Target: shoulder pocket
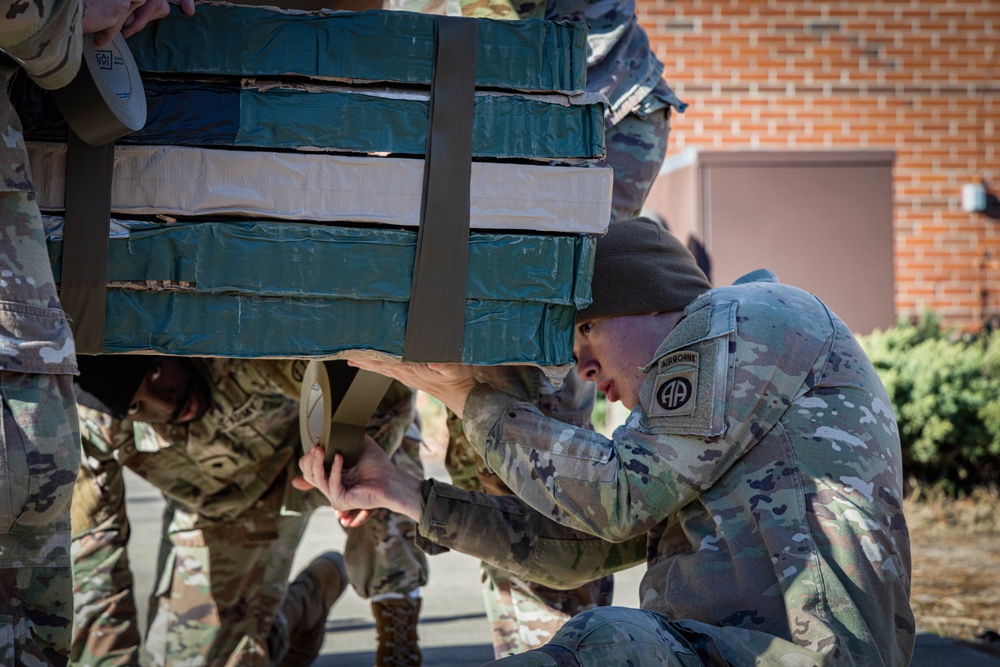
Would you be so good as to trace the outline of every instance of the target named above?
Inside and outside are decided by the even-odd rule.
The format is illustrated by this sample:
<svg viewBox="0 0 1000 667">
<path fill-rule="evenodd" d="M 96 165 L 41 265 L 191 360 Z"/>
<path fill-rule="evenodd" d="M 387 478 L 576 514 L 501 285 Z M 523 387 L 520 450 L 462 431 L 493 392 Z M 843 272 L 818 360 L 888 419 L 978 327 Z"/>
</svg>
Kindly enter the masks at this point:
<svg viewBox="0 0 1000 667">
<path fill-rule="evenodd" d="M 658 351 L 655 360 L 647 367 L 649 375 L 642 387 L 640 399 L 648 425 L 659 432 L 717 438 L 725 433 L 727 408 L 732 391 L 737 302 L 731 301 L 710 303 L 684 317 Z"/>
</svg>

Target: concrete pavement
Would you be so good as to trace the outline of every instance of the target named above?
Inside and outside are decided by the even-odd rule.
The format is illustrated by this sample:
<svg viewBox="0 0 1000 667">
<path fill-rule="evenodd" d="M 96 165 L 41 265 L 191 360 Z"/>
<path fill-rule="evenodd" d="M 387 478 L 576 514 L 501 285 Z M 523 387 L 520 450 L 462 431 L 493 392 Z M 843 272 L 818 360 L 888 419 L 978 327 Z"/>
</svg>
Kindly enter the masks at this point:
<svg viewBox="0 0 1000 667">
<path fill-rule="evenodd" d="M 470 667 L 490 661 L 493 656 L 480 588 L 478 561 L 462 554 L 446 553 L 430 559 L 430 582 L 423 590 L 423 606 L 419 630 L 426 667 Z M 331 611 L 321 655 L 314 664 L 318 667 L 372 667 L 374 660 L 375 630 L 369 604 L 349 588 Z M 145 627 L 146 602 L 153 585 L 163 501 L 157 490 L 127 471 L 128 513 L 132 523 L 130 557 L 135 576 L 141 627 Z M 1000 660 L 956 642 L 927 634 L 919 634 L 912 667 L 1000 667 Z M 321 510 L 314 514 L 293 565 L 293 573 L 305 566 L 315 555 L 330 549 L 343 550 L 344 532 L 337 523 L 333 511 Z M 615 605 L 638 607 L 638 586 L 645 568 L 640 567 L 616 574 Z M 429 461 L 426 474 L 447 480 L 446 474 L 439 464 Z"/>
</svg>

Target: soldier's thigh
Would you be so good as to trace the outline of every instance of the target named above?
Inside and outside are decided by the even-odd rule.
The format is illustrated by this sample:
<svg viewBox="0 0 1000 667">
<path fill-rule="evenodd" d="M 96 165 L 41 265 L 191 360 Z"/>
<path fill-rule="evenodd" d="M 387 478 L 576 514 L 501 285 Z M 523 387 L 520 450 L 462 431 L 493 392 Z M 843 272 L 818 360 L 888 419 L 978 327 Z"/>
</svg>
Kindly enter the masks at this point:
<svg viewBox="0 0 1000 667">
<path fill-rule="evenodd" d="M 599 667 L 617 664 L 660 665 L 667 667 L 702 667 L 706 664 L 677 632 L 670 628 L 670 623 L 665 616 L 653 612 L 621 607 L 603 607 L 577 616 L 569 620 L 547 646 L 488 664 L 506 667 L 532 665 Z"/>
<path fill-rule="evenodd" d="M 368 521 L 356 528 L 345 529 L 347 533 L 344 555 L 349 581 L 357 593 L 364 598 L 390 594 L 406 595 L 427 584 L 429 572 L 426 556 L 415 544 L 416 524 L 406 516 L 380 509 L 374 511 Z"/>
<path fill-rule="evenodd" d="M 0 664 L 28 664 L 32 655 L 41 664 L 64 664 L 71 644 L 72 584 L 70 565 L 69 504 L 79 459 L 79 435 L 70 376 L 23 374 L 0 371 L 0 490 L 0 597 L 5 603 L 0 611 Z"/>
<path fill-rule="evenodd" d="M 25 374 L 0 371 L 0 478 L 6 491 L 0 497 L 0 563 L 10 566 L 8 554 L 17 553 L 17 558 L 37 564 L 69 565 L 69 510 L 73 487 L 80 461 L 80 437 L 71 377 L 58 375 Z M 65 534 L 67 539 L 54 543 L 50 537 L 55 534 Z"/>
<path fill-rule="evenodd" d="M 608 130 L 606 136 L 606 161 L 614 170 L 612 209 L 612 221 L 629 219 L 639 214 L 651 187 L 659 172 L 666 154 L 670 128 L 668 107 L 643 116 L 629 114 L 616 125 Z"/>
</svg>

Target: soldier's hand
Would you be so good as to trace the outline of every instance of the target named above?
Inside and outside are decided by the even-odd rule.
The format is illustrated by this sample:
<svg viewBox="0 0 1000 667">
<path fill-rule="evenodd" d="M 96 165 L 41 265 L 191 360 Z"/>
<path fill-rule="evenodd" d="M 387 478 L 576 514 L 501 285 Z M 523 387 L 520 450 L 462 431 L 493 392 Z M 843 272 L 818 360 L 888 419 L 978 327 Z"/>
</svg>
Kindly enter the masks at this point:
<svg viewBox="0 0 1000 667">
<path fill-rule="evenodd" d="M 299 459 L 299 466 L 303 473 L 303 481 L 319 489 L 328 499 L 332 507 L 339 512 L 342 524 L 350 527 L 362 524 L 368 514 L 357 511 L 386 508 L 419 521 L 420 509 L 420 480 L 391 463 L 384 451 L 371 438 L 365 437 L 365 446 L 357 463 L 345 471 L 343 458 L 340 454 L 336 454 L 330 472 L 326 472 L 324 464 L 324 449 L 316 447 Z M 293 483 L 298 488 L 302 488 L 296 479 Z"/>
<path fill-rule="evenodd" d="M 139 7 L 142 3 L 137 0 L 83 0 L 82 28 L 84 34 L 94 33 L 97 45 L 102 46 L 113 38 L 132 11 Z"/>
<path fill-rule="evenodd" d="M 444 364 L 436 363 L 430 364 L 393 361 L 383 361 L 371 359 L 349 359 L 349 365 L 367 370 L 396 379 L 403 384 L 415 389 L 423 391 L 438 399 L 454 412 L 459 418 L 463 415 L 465 402 L 469 394 L 478 384 L 474 376 L 472 366 L 461 364 Z"/>
<path fill-rule="evenodd" d="M 146 0 L 128 16 L 122 27 L 121 34 L 127 38 L 143 29 L 149 22 L 169 15 L 169 4 L 178 4 L 187 16 L 192 16 L 195 12 L 194 0 Z"/>
<path fill-rule="evenodd" d="M 195 12 L 194 0 L 83 0 L 83 8 L 82 27 L 85 34 L 93 33 L 95 45 L 101 47 L 110 42 L 119 32 L 128 37 L 145 27 L 150 21 L 166 16 L 169 12 L 169 6 L 173 1 L 180 5 L 186 14 L 191 15 Z"/>
</svg>

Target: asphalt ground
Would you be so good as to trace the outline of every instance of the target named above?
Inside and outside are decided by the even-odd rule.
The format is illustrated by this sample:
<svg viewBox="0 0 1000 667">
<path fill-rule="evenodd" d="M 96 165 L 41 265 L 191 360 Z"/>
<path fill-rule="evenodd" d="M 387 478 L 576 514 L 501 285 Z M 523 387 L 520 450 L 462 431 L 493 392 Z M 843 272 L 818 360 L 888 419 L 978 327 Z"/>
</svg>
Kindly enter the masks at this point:
<svg viewBox="0 0 1000 667">
<path fill-rule="evenodd" d="M 493 660 L 492 646 L 481 593 L 478 561 L 464 554 L 446 553 L 430 558 L 430 582 L 422 591 L 423 603 L 419 631 L 425 667 L 469 667 Z M 369 604 L 349 588 L 330 612 L 322 653 L 313 664 L 317 667 L 372 667 L 375 654 L 375 627 Z M 128 512 L 132 525 L 130 557 L 135 576 L 141 627 L 145 627 L 146 601 L 153 586 L 163 502 L 158 491 L 140 478 L 127 471 Z M 1000 667 L 1000 660 L 957 642 L 926 633 L 919 633 L 912 667 Z M 332 510 L 320 510 L 313 515 L 293 565 L 293 573 L 305 566 L 316 555 L 328 550 L 343 550 L 344 532 L 337 523 Z M 614 605 L 638 607 L 638 587 L 645 568 L 637 567 L 616 575 Z M 448 480 L 444 467 L 432 460 L 425 463 L 427 475 Z"/>
</svg>

